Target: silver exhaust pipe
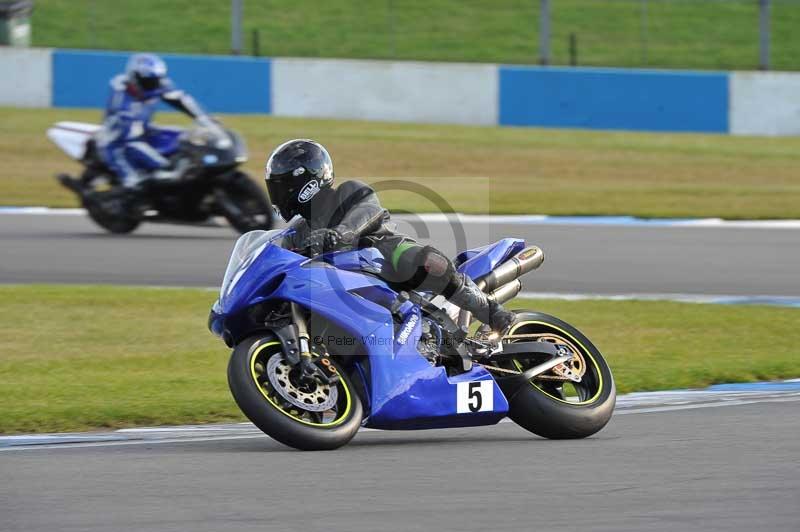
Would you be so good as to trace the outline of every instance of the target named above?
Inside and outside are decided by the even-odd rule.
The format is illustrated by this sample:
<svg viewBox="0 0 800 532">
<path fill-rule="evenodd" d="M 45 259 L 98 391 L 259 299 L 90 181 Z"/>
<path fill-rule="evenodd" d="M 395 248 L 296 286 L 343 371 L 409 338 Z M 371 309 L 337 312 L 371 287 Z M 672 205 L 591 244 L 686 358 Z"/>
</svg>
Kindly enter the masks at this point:
<svg viewBox="0 0 800 532">
<path fill-rule="evenodd" d="M 488 294 L 488 299 L 497 303 L 502 304 L 512 299 L 518 295 L 522 288 L 522 281 L 516 278 L 515 280 L 500 287 Z"/>
<path fill-rule="evenodd" d="M 544 253 L 538 246 L 529 246 L 482 278 L 476 283 L 479 288 L 485 292 L 489 292 L 488 297 L 501 304 L 513 298 L 521 291 L 522 283 L 518 278 L 542 265 L 544 258 Z M 461 309 L 458 318 L 458 326 L 463 329 L 468 328 L 472 318 L 471 312 Z"/>
<path fill-rule="evenodd" d="M 509 283 L 527 273 L 541 266 L 544 260 L 544 253 L 538 246 L 529 246 L 507 261 L 497 267 L 484 277 L 477 283 L 480 288 L 486 292 L 490 292 Z"/>
</svg>

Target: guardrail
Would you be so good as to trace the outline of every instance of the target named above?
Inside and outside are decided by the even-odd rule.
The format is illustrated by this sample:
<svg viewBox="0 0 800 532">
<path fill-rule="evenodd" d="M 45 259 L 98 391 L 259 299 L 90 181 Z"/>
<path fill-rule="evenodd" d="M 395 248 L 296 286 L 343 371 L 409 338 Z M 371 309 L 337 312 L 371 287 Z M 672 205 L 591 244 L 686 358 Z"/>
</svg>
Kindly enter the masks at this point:
<svg viewBox="0 0 800 532">
<path fill-rule="evenodd" d="M 535 67 L 476 64 L 320 59 L 260 58 L 164 54 L 172 78 L 212 112 L 273 114 L 277 116 L 311 117 L 484 125 L 722 133 L 753 135 L 800 135 L 800 73 L 710 72 L 584 68 Z M 0 78 L 0 105 L 36 107 L 103 107 L 107 98 L 109 78 L 122 71 L 130 53 L 69 50 L 0 48 L 0 70 L 9 74 Z"/>
</svg>

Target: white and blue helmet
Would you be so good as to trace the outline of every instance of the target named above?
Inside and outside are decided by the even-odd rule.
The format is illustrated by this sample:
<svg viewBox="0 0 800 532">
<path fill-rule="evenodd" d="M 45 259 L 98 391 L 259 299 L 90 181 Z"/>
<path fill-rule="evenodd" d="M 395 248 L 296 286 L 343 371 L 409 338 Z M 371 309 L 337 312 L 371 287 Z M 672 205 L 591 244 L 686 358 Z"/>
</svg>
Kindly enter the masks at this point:
<svg viewBox="0 0 800 532">
<path fill-rule="evenodd" d="M 126 73 L 129 83 L 132 83 L 142 94 L 145 97 L 156 95 L 162 87 L 162 82 L 166 79 L 167 67 L 164 61 L 156 55 L 145 53 L 139 53 L 131 56 L 126 65 Z"/>
</svg>

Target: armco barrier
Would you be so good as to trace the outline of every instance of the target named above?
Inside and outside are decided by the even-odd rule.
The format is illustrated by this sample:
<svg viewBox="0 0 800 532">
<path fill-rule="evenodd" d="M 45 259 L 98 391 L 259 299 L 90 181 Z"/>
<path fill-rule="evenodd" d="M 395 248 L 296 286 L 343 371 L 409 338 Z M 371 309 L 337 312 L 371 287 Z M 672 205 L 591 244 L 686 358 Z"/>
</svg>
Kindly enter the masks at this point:
<svg viewBox="0 0 800 532">
<path fill-rule="evenodd" d="M 189 92 L 207 109 L 214 112 L 243 113 L 267 113 L 271 111 L 270 82 L 270 59 L 217 56 L 193 56 L 163 54 L 163 58 L 168 63 L 169 75 L 179 87 Z M 123 71 L 130 53 L 57 50 L 53 54 L 53 85 L 52 102 L 54 107 L 99 107 L 105 104 L 109 91 L 109 78 Z"/>
<path fill-rule="evenodd" d="M 510 66 L 495 65 L 319 59 L 271 59 L 221 56 L 165 55 L 172 78 L 212 112 L 249 113 L 270 113 L 283 116 L 339 118 L 417 122 L 660 131 L 683 131 L 763 135 L 800 135 L 800 73 L 700 72 Z M 108 79 L 122 71 L 130 53 L 66 50 L 0 48 L 0 105 L 27 107 L 104 107 L 108 95 Z"/>
<path fill-rule="evenodd" d="M 501 125 L 663 131 L 687 131 L 724 133 L 728 131 L 728 73 L 663 72 L 610 69 L 580 69 L 500 66 L 500 98 L 499 121 Z"/>
</svg>

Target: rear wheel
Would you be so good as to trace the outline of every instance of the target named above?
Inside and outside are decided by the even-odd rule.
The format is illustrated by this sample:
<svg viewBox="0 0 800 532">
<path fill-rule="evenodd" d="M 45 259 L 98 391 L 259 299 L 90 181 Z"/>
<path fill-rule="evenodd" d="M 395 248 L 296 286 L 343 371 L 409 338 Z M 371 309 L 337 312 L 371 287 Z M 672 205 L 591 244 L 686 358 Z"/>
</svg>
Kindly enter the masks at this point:
<svg viewBox="0 0 800 532">
<path fill-rule="evenodd" d="M 115 185 L 115 179 L 107 175 L 86 171 L 81 179 L 82 203 L 90 218 L 99 226 L 114 234 L 125 234 L 136 230 L 142 221 L 136 217 L 127 215 L 128 211 L 126 192 Z"/>
<path fill-rule="evenodd" d="M 244 173 L 239 172 L 217 195 L 218 204 L 224 216 L 233 228 L 242 233 L 257 230 L 267 230 L 273 227 L 273 211 L 265 192 Z"/>
<path fill-rule="evenodd" d="M 308 384 L 297 380 L 298 370 L 291 367 L 284 358 L 281 342 L 272 337 L 252 337 L 237 345 L 232 354 L 228 368 L 229 387 L 237 404 L 244 414 L 260 429 L 273 438 L 289 446 L 303 450 L 328 450 L 338 448 L 351 440 L 359 429 L 363 414 L 361 404 L 349 379 L 338 365 L 332 361 L 340 377 L 337 383 L 328 386 L 319 382 Z"/>
<path fill-rule="evenodd" d="M 541 341 L 555 344 L 559 349 L 574 354 L 571 361 L 534 377 L 518 388 L 509 398 L 509 417 L 523 428 L 544 437 L 554 439 L 568 439 L 588 437 L 603 428 L 610 419 L 615 405 L 616 391 L 610 368 L 596 347 L 576 328 L 552 316 L 535 312 L 518 312 L 518 321 L 508 332 L 505 341 Z M 535 358 L 522 355 L 504 363 L 504 369 L 524 371 L 539 363 Z"/>
</svg>

